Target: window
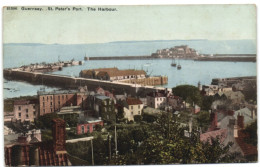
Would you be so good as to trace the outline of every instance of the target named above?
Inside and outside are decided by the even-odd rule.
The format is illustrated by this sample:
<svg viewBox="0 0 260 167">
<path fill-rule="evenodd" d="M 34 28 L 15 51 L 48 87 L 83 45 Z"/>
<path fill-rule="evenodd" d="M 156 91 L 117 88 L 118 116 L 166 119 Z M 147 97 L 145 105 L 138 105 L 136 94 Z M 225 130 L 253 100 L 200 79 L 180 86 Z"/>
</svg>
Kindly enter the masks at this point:
<svg viewBox="0 0 260 167">
<path fill-rule="evenodd" d="M 45 109 L 43 109 L 43 113 L 45 113 Z"/>
<path fill-rule="evenodd" d="M 95 124 L 92 124 L 92 129 L 95 130 Z"/>
<path fill-rule="evenodd" d="M 90 130 L 90 128 L 88 124 L 87 126 L 87 132 L 91 131 Z"/>
<path fill-rule="evenodd" d="M 58 101 L 59 106 L 60 105 L 60 101 Z"/>
<path fill-rule="evenodd" d="M 140 115 L 140 111 L 138 111 L 139 116 Z"/>
<path fill-rule="evenodd" d="M 20 119 L 21 117 L 21 113 L 19 111 L 18 115 Z"/>
<path fill-rule="evenodd" d="M 131 115 L 133 115 L 133 112 L 131 112 Z"/>
<path fill-rule="evenodd" d="M 21 110 L 21 106 L 18 106 L 18 110 L 20 111 Z"/>
<path fill-rule="evenodd" d="M 34 110 L 33 115 L 36 116 L 36 112 Z"/>
<path fill-rule="evenodd" d="M 47 97 L 47 102 L 48 100 L 48 95 Z"/>
<path fill-rule="evenodd" d="M 140 109 L 140 105 L 138 105 L 138 109 Z"/>
<path fill-rule="evenodd" d="M 44 99 L 46 98 L 42 97 L 43 101 L 44 101 Z"/>
<path fill-rule="evenodd" d="M 81 133 L 84 134 L 85 133 L 85 129 L 83 124 L 81 127 Z"/>
<path fill-rule="evenodd" d="M 28 114 L 28 109 L 26 109 L 26 113 Z"/>
<path fill-rule="evenodd" d="M 60 96 L 58 96 L 58 100 L 60 100 Z"/>
<path fill-rule="evenodd" d="M 68 99 L 68 95 L 66 95 L 66 99 Z"/>
<path fill-rule="evenodd" d="M 34 110 L 36 108 L 34 104 L 33 107 Z"/>
<path fill-rule="evenodd" d="M 160 101 L 162 101 L 162 98 L 160 98 Z"/>
<path fill-rule="evenodd" d="M 52 112 L 52 109 L 49 110 Z"/>
<path fill-rule="evenodd" d="M 27 120 L 29 117 L 27 113 L 26 116 Z"/>
<path fill-rule="evenodd" d="M 62 100 L 64 100 L 64 95 L 62 95 Z"/>
<path fill-rule="evenodd" d="M 50 96 L 51 101 L 52 100 L 52 96 Z"/>
<path fill-rule="evenodd" d="M 51 107 L 52 106 L 52 102 L 50 102 Z"/>
<path fill-rule="evenodd" d="M 43 106 L 45 106 L 45 103 L 43 101 Z"/>
</svg>

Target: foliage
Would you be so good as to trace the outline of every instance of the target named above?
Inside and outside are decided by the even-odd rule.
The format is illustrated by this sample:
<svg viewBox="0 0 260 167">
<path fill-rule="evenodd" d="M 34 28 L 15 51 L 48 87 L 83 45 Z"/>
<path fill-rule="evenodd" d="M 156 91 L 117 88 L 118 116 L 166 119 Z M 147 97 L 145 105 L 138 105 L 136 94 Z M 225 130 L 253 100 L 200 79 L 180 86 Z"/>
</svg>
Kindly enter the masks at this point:
<svg viewBox="0 0 260 167">
<path fill-rule="evenodd" d="M 53 140 L 52 133 L 52 131 L 50 130 L 43 130 L 41 135 L 42 139 L 42 141 L 49 141 Z"/>
<path fill-rule="evenodd" d="M 196 115 L 196 121 L 198 126 L 202 128 L 203 131 L 207 130 L 208 127 L 210 123 L 210 115 L 208 111 L 202 111 L 197 114 Z"/>
<path fill-rule="evenodd" d="M 13 112 L 14 101 L 19 100 L 30 100 L 38 98 L 35 96 L 22 96 L 20 97 L 16 97 L 12 98 L 4 99 L 4 111 L 7 112 Z"/>
<path fill-rule="evenodd" d="M 190 85 L 179 85 L 179 86 L 172 88 L 172 93 L 173 91 L 174 95 L 182 97 L 185 101 L 191 104 L 195 103 L 196 104 L 199 106 L 203 105 L 202 104 L 202 97 L 198 88 L 194 86 Z"/>
<path fill-rule="evenodd" d="M 150 114 L 148 114 L 144 113 L 143 116 L 143 120 L 149 123 L 155 122 L 157 120 L 157 116 Z"/>
<path fill-rule="evenodd" d="M 203 110 L 207 110 L 207 111 L 211 109 L 212 104 L 214 100 L 214 97 L 212 96 L 203 96 L 202 105 L 201 109 Z"/>
<path fill-rule="evenodd" d="M 39 117 L 38 120 L 35 121 L 35 125 L 37 128 L 44 129 L 50 129 L 52 128 L 52 124 L 51 121 L 56 118 L 58 118 L 58 115 L 55 113 L 48 113 L 50 114 L 46 114 Z"/>
<path fill-rule="evenodd" d="M 140 115 L 135 115 L 134 117 L 134 121 L 138 123 L 140 123 L 142 120 L 142 116 Z"/>
<path fill-rule="evenodd" d="M 66 124 L 66 127 L 76 127 L 78 122 L 78 114 L 74 113 L 75 114 L 69 114 L 59 115 L 57 116 L 65 120 Z"/>
</svg>

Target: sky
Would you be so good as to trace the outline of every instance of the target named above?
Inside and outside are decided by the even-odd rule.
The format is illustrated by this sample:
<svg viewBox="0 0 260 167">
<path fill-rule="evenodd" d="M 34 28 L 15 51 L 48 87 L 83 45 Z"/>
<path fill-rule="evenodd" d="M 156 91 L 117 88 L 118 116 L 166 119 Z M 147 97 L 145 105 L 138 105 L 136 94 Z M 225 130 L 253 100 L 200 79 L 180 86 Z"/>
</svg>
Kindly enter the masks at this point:
<svg viewBox="0 0 260 167">
<path fill-rule="evenodd" d="M 220 40 L 234 40 L 249 39 L 256 40 L 256 7 L 253 5 L 171 5 L 173 6 L 166 5 L 164 6 L 85 6 L 79 11 L 73 11 L 73 7 L 64 11 L 56 10 L 52 7 L 53 10 L 48 10 L 48 6 L 42 7 L 42 11 L 34 11 L 22 10 L 22 7 L 18 7 L 17 10 L 11 10 L 3 9 L 3 43 L 37 43 L 54 44 L 52 43 L 67 44 L 102 43 L 117 41 L 129 41 L 152 40 L 184 40 L 197 39 Z M 98 11 L 98 7 L 107 7 L 115 9 L 117 11 Z M 97 11 L 90 11 L 87 7 L 93 7 Z"/>
</svg>

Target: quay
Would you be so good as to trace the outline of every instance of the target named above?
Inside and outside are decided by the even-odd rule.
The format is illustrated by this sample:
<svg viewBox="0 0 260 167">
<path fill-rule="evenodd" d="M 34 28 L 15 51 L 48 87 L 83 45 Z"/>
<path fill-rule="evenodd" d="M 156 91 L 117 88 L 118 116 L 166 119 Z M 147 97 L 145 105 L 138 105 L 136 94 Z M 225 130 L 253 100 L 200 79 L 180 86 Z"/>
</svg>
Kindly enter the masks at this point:
<svg viewBox="0 0 260 167">
<path fill-rule="evenodd" d="M 107 90 L 113 91 L 116 93 L 121 94 L 126 93 L 133 96 L 143 96 L 152 91 L 164 90 L 165 88 L 162 87 L 146 86 L 138 84 L 126 83 L 121 82 L 117 81 L 109 81 L 94 79 L 75 77 L 66 76 L 64 75 L 48 74 L 36 72 L 32 72 L 16 70 L 12 69 L 5 69 L 3 70 L 4 74 L 4 78 L 8 80 L 26 81 L 26 82 L 37 85 L 44 85 L 57 87 L 69 89 L 76 89 L 80 86 L 87 86 L 89 90 L 93 90 L 97 88 L 99 86 Z M 162 76 L 161 77 L 161 81 L 163 82 L 167 82 L 169 78 Z M 145 78 L 149 79 L 149 83 L 152 78 Z M 157 77 L 152 77 L 155 78 Z"/>
</svg>

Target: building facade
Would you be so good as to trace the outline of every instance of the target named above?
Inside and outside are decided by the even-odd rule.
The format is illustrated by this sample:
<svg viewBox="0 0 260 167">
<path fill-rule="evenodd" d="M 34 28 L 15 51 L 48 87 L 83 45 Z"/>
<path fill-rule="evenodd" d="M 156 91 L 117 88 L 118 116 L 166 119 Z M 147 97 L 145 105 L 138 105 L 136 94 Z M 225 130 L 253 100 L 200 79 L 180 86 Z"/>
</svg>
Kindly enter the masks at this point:
<svg viewBox="0 0 260 167">
<path fill-rule="evenodd" d="M 33 122 L 35 118 L 39 117 L 38 116 L 38 112 L 39 108 L 38 100 L 36 99 L 32 100 L 20 100 L 14 101 L 14 105 L 13 110 L 14 114 L 14 118 L 18 121 L 24 122 L 25 121 Z"/>
<path fill-rule="evenodd" d="M 126 100 L 126 104 L 127 104 L 125 108 L 124 106 L 124 117 L 130 121 L 134 121 L 134 116 L 139 115 L 143 114 L 142 113 L 143 108 L 144 106 L 141 100 L 134 98 L 127 98 Z"/>
<path fill-rule="evenodd" d="M 147 95 L 147 106 L 157 109 L 157 108 L 161 108 L 165 107 L 166 103 L 166 95 L 164 93 L 158 92 L 152 92 L 148 94 Z"/>
<path fill-rule="evenodd" d="M 60 111 L 61 108 L 67 106 L 79 106 L 83 109 L 85 109 L 87 104 L 87 93 L 85 92 L 78 91 L 74 90 L 70 90 L 68 91 L 62 91 L 42 92 L 38 92 L 39 104 L 39 115 L 42 115 L 55 112 Z"/>
</svg>

